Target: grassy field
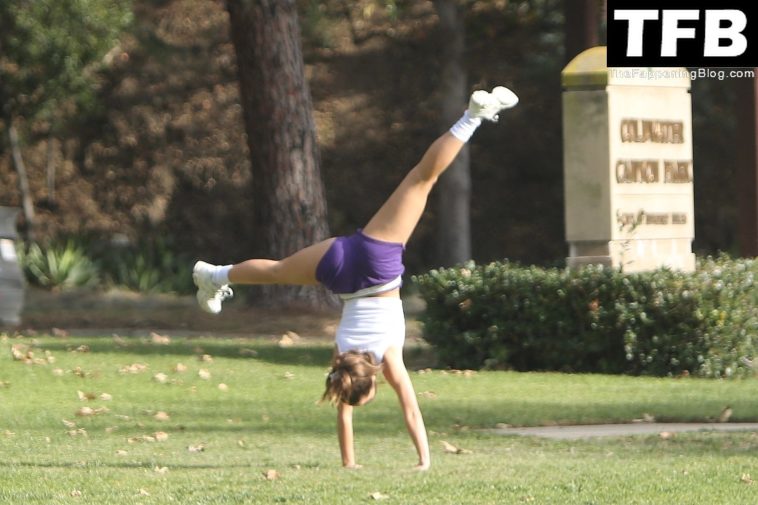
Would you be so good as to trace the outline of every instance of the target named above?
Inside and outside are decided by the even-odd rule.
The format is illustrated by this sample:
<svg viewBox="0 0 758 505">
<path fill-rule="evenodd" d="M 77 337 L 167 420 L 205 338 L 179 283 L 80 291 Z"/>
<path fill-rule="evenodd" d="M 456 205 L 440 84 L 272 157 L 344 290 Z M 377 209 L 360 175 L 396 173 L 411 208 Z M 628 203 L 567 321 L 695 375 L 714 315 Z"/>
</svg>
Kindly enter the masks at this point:
<svg viewBox="0 0 758 505">
<path fill-rule="evenodd" d="M 758 421 L 758 380 L 720 381 L 502 372 L 458 373 L 435 370 L 412 373 L 429 431 L 433 462 L 430 472 L 414 472 L 415 454 L 402 423 L 393 393 L 383 384 L 374 403 L 356 412 L 356 451 L 363 470 L 341 469 L 332 406 L 318 405 L 331 348 L 323 344 L 299 344 L 282 348 L 273 340 L 189 338 L 68 337 L 2 338 L 0 353 L 0 504 L 211 504 L 272 503 L 347 504 L 376 502 L 406 504 L 758 504 L 757 433 L 693 433 L 670 437 L 630 437 L 571 442 L 491 435 L 482 430 L 503 423 L 520 426 L 562 423 L 629 422 L 646 414 L 664 422 L 715 419 L 726 405 L 733 407 L 732 421 Z M 458 455 L 444 451 L 443 440 L 465 450 Z"/>
</svg>

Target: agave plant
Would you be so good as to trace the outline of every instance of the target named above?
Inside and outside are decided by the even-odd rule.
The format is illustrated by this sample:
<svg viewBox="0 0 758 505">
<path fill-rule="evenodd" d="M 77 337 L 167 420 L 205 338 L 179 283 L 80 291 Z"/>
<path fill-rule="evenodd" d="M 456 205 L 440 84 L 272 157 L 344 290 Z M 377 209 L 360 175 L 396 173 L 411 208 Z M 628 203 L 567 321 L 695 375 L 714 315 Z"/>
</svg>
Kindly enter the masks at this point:
<svg viewBox="0 0 758 505">
<path fill-rule="evenodd" d="M 64 243 L 53 244 L 44 248 L 33 242 L 26 251 L 21 250 L 20 261 L 28 281 L 33 284 L 50 289 L 67 289 L 75 287 L 88 286 L 98 283 L 98 269 L 96 265 L 89 257 L 84 247 L 72 240 L 68 240 Z"/>
</svg>

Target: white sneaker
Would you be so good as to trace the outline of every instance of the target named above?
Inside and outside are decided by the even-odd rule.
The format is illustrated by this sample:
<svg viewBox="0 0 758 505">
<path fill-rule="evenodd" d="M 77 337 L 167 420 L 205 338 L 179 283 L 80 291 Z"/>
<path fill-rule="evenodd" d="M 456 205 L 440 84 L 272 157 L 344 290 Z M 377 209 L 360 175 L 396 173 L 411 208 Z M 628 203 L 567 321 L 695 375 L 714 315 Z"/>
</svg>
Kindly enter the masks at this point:
<svg viewBox="0 0 758 505">
<path fill-rule="evenodd" d="M 476 117 L 490 121 L 497 122 L 499 118 L 498 115 L 500 111 L 511 108 L 518 104 L 519 100 L 517 96 L 510 90 L 502 86 L 498 86 L 493 89 L 491 93 L 483 90 L 479 90 L 472 93 L 469 103 L 468 109 L 470 117 Z"/>
<path fill-rule="evenodd" d="M 228 284 L 218 285 L 212 281 L 212 276 L 215 266 L 202 261 L 197 261 L 193 268 L 193 280 L 198 289 L 196 297 L 200 308 L 206 312 L 213 314 L 218 314 L 222 309 L 222 303 L 225 299 L 233 296 L 233 292 Z"/>
</svg>

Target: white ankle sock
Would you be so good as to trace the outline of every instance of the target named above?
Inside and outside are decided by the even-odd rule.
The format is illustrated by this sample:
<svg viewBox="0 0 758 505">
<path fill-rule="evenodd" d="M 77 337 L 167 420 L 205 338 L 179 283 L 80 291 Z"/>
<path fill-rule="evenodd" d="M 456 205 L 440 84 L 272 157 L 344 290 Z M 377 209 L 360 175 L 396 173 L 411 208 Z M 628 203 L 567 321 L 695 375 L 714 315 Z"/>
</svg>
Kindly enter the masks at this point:
<svg viewBox="0 0 758 505">
<path fill-rule="evenodd" d="M 228 275 L 233 265 L 225 265 L 223 266 L 217 266 L 211 276 L 213 283 L 219 286 L 226 285 L 230 283 Z"/>
<path fill-rule="evenodd" d="M 450 129 L 450 133 L 461 141 L 466 142 L 470 139 L 473 134 L 480 125 L 482 121 L 481 118 L 474 118 L 470 117 L 467 109 L 463 115 Z"/>
</svg>

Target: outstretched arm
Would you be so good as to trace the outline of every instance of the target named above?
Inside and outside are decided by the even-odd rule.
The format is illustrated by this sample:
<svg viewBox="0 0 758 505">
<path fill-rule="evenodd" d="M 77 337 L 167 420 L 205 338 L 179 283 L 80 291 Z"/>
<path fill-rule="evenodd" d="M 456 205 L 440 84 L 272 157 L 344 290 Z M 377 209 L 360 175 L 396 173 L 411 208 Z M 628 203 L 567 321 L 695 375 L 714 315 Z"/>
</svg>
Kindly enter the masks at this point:
<svg viewBox="0 0 758 505">
<path fill-rule="evenodd" d="M 337 421 L 338 433 L 338 437 L 339 441 L 343 467 L 348 468 L 360 468 L 355 459 L 353 436 L 353 429 L 352 425 L 353 409 L 351 405 L 344 403 L 340 403 L 338 407 Z"/>
<path fill-rule="evenodd" d="M 405 423 L 418 454 L 419 460 L 416 468 L 420 470 L 427 470 L 431 464 L 429 448 L 426 430 L 415 392 L 402 358 L 402 349 L 395 347 L 390 347 L 384 355 L 384 363 L 383 372 L 386 379 L 396 392 L 403 412 Z"/>
</svg>

